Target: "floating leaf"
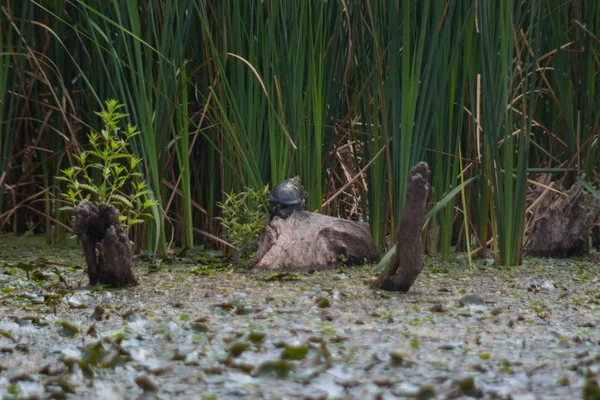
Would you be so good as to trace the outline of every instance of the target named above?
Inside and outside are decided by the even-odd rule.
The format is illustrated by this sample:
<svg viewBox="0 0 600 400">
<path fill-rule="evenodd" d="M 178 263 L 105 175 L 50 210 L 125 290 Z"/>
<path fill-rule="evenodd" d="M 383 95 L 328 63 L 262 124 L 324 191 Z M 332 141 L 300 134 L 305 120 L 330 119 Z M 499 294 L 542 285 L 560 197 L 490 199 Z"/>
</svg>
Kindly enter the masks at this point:
<svg viewBox="0 0 600 400">
<path fill-rule="evenodd" d="M 468 377 L 463 379 L 458 383 L 461 393 L 467 396 L 474 397 L 478 398 L 483 396 L 482 391 L 476 387 L 475 382 L 473 377 Z"/>
<path fill-rule="evenodd" d="M 29 279 L 29 272 L 36 268 L 36 265 L 32 264 L 33 263 L 18 262 L 16 266 L 18 268 L 26 272 L 27 279 Z"/>
<path fill-rule="evenodd" d="M 329 308 L 331 304 L 329 299 L 325 297 L 318 297 L 315 301 L 317 307 L 322 308 Z"/>
<path fill-rule="evenodd" d="M 248 340 L 252 341 L 254 343 L 261 343 L 263 342 L 265 338 L 265 333 L 263 332 L 259 332 L 253 331 L 248 334 Z"/>
<path fill-rule="evenodd" d="M 275 273 L 268 276 L 263 279 L 266 281 L 294 281 L 299 280 L 299 278 L 298 274 L 294 273 L 282 272 L 278 272 L 280 273 Z"/>
<path fill-rule="evenodd" d="M 0 336 L 2 336 L 8 339 L 14 340 L 12 334 L 12 332 L 7 330 L 0 330 Z"/>
<path fill-rule="evenodd" d="M 237 357 L 250 348 L 250 344 L 247 342 L 235 342 L 230 345 L 228 351 L 233 357 Z"/>
<path fill-rule="evenodd" d="M 195 321 L 191 326 L 192 330 L 193 330 L 198 333 L 204 333 L 209 331 L 208 326 L 205 322 L 199 321 Z"/>
<path fill-rule="evenodd" d="M 285 378 L 293 368 L 293 364 L 285 360 L 280 359 L 272 361 L 267 361 L 261 364 L 253 371 L 252 375 L 256 377 L 261 376 L 270 375 L 274 375 L 280 378 Z"/>
<path fill-rule="evenodd" d="M 142 388 L 144 392 L 153 392 L 158 391 L 159 387 L 158 386 L 150 377 L 146 375 L 141 375 L 143 376 L 139 376 L 134 379 L 135 383 L 141 388 Z"/>
<path fill-rule="evenodd" d="M 56 324 L 58 325 L 62 328 L 60 331 L 61 335 L 68 337 L 72 337 L 80 333 L 80 328 L 75 325 L 69 322 L 64 321 L 60 321 Z"/>
<path fill-rule="evenodd" d="M 286 345 L 283 350 L 281 356 L 284 359 L 296 360 L 300 360 L 305 358 L 307 354 L 309 349 L 307 345 Z"/>
</svg>

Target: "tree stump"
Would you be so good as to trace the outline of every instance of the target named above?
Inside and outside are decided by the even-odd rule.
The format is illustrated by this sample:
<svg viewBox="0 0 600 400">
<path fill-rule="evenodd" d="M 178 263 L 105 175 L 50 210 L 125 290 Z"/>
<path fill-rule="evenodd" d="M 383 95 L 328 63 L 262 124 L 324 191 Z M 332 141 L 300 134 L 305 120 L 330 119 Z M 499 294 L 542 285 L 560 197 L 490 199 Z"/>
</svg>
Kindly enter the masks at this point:
<svg viewBox="0 0 600 400">
<path fill-rule="evenodd" d="M 347 265 L 373 263 L 379 261 L 379 254 L 371 236 L 367 224 L 300 210 L 294 210 L 288 218 L 274 217 L 259 240 L 259 246 L 255 257 L 250 265 L 252 269 L 262 271 L 305 272 L 336 269 L 342 264 Z"/>
<path fill-rule="evenodd" d="M 565 195 L 535 187 L 534 192 L 534 200 L 543 195 L 535 211 L 534 224 L 529 236 L 530 243 L 525 253 L 534 256 L 563 258 L 567 257 L 582 256 L 589 253 L 590 230 L 600 211 L 600 199 L 584 192 L 581 184 L 575 182 Z M 541 181 L 545 182 L 549 181 L 549 177 L 541 177 Z"/>
<path fill-rule="evenodd" d="M 406 196 L 406 202 L 397 225 L 396 236 L 397 241 L 395 250 L 388 262 L 384 265 L 376 282 L 376 286 L 382 289 L 392 291 L 408 291 L 420 273 L 423 266 L 422 231 L 425 221 L 426 207 L 430 192 L 430 171 L 426 162 L 420 162 L 409 171 L 408 182 Z"/>
<path fill-rule="evenodd" d="M 74 231 L 82 244 L 87 265 L 87 269 L 90 285 L 103 284 L 119 287 L 138 284 L 134 274 L 131 248 L 129 239 L 122 227 L 119 220 L 119 212 L 114 206 L 103 203 L 97 206 L 85 199 L 72 209 L 75 216 Z"/>
</svg>

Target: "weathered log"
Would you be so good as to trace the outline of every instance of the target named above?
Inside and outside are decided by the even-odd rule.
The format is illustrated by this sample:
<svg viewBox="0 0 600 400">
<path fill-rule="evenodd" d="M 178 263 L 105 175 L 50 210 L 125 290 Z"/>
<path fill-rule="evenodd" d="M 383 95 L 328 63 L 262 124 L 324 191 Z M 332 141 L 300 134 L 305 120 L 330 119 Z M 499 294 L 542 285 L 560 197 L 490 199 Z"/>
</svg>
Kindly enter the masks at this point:
<svg viewBox="0 0 600 400">
<path fill-rule="evenodd" d="M 259 246 L 255 257 L 250 265 L 254 270 L 265 271 L 305 272 L 335 269 L 342 264 L 347 265 L 361 264 L 377 262 L 379 258 L 379 254 L 371 236 L 367 224 L 300 210 L 294 210 L 288 218 L 274 217 L 259 240 Z"/>
<path fill-rule="evenodd" d="M 589 253 L 590 230 L 600 211 L 600 199 L 584 192 L 582 186 L 576 181 L 565 194 L 557 193 L 553 191 L 534 189 L 534 199 L 542 195 L 546 196 L 540 199 L 535 211 L 534 223 L 529 236 L 530 243 L 525 253 L 534 256 L 563 258 L 567 257 L 582 256 Z M 540 180 L 545 183 L 550 180 L 544 175 Z"/>
<path fill-rule="evenodd" d="M 138 284 L 134 274 L 131 248 L 129 239 L 119 221 L 119 212 L 114 206 L 103 203 L 98 206 L 84 199 L 72 210 L 75 216 L 74 231 L 81 242 L 88 268 L 87 269 L 90 285 L 103 284 L 118 287 Z"/>
<path fill-rule="evenodd" d="M 397 241 L 395 251 L 391 258 L 383 267 L 375 285 L 382 289 L 392 291 L 408 291 L 420 273 L 423 267 L 422 230 L 425 222 L 426 206 L 430 191 L 429 179 L 431 174 L 426 162 L 420 162 L 412 168 L 409 172 L 405 206 L 404 207 L 397 225 L 396 236 Z"/>
</svg>

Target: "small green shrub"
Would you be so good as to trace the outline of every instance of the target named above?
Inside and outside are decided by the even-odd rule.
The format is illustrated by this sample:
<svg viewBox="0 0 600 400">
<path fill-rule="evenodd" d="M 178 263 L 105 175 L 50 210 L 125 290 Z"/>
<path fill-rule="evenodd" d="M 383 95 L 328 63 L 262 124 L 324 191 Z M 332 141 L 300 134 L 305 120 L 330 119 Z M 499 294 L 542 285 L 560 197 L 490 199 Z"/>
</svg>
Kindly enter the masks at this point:
<svg viewBox="0 0 600 400">
<path fill-rule="evenodd" d="M 146 184 L 141 173 L 137 172 L 137 168 L 142 160 L 129 152 L 128 147 L 130 139 L 140 133 L 135 126 L 128 125 L 124 131 L 119 128 L 119 122 L 128 115 L 118 111 L 124 106 L 116 100 L 106 100 L 106 110 L 95 113 L 103 119 L 104 127 L 100 133 L 92 132 L 88 133 L 89 149 L 74 156 L 78 164 L 61 171 L 62 175 L 55 179 L 67 182 L 67 191 L 61 194 L 67 204 L 61 210 L 70 210 L 81 200 L 85 199 L 98 203 L 106 203 L 114 206 L 120 210 L 120 222 L 126 232 L 132 225 L 144 222 L 143 217 L 153 218 L 153 215 L 147 212 L 149 208 L 156 206 L 157 202 L 149 198 L 150 191 L 146 189 Z"/>
<path fill-rule="evenodd" d="M 238 255 L 241 260 L 247 259 L 253 256 L 257 249 L 258 239 L 264 230 L 269 220 L 265 206 L 268 187 L 267 186 L 257 191 L 247 187 L 245 192 L 225 194 L 226 200 L 222 203 L 217 203 L 221 211 L 222 216 L 216 219 L 221 221 L 226 238 L 238 251 Z"/>
</svg>

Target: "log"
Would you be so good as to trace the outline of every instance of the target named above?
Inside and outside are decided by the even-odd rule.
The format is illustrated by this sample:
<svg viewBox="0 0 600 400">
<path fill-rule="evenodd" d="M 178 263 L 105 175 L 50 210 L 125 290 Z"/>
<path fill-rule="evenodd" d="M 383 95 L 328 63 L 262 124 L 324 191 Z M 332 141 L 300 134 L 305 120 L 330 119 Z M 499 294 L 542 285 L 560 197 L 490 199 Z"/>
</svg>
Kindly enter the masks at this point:
<svg viewBox="0 0 600 400">
<path fill-rule="evenodd" d="M 397 241 L 395 250 L 388 262 L 384 265 L 376 282 L 376 286 L 382 289 L 390 291 L 408 291 L 422 270 L 423 266 L 422 230 L 424 225 L 428 199 L 430 194 L 430 171 L 426 162 L 420 162 L 409 171 L 405 205 L 397 225 L 396 236 Z"/>
<path fill-rule="evenodd" d="M 546 196 L 540 199 L 535 211 L 534 223 L 529 236 L 530 243 L 526 250 L 526 254 L 533 256 L 561 258 L 583 256 L 589 254 L 589 242 L 592 225 L 597 218 L 600 210 L 600 199 L 585 193 L 581 184 L 575 182 L 566 193 L 566 195 L 554 192 L 544 191 L 539 188 L 534 189 L 534 198 L 541 196 Z M 544 176 L 539 179 L 545 183 L 550 180 Z"/>
<path fill-rule="evenodd" d="M 250 265 L 253 270 L 260 271 L 305 272 L 336 269 L 341 265 L 350 265 L 370 263 L 376 263 L 379 259 L 379 254 L 370 233 L 367 225 L 363 223 L 295 209 L 288 218 L 274 217 L 260 238 L 257 253 Z"/>
<path fill-rule="evenodd" d="M 74 231 L 81 242 L 85 257 L 90 285 L 103 284 L 118 287 L 134 285 L 138 283 L 134 273 L 131 247 L 129 239 L 119 221 L 119 211 L 114 206 L 103 203 L 97 206 L 87 200 L 83 200 L 74 207 L 72 211 L 75 216 Z"/>
</svg>

